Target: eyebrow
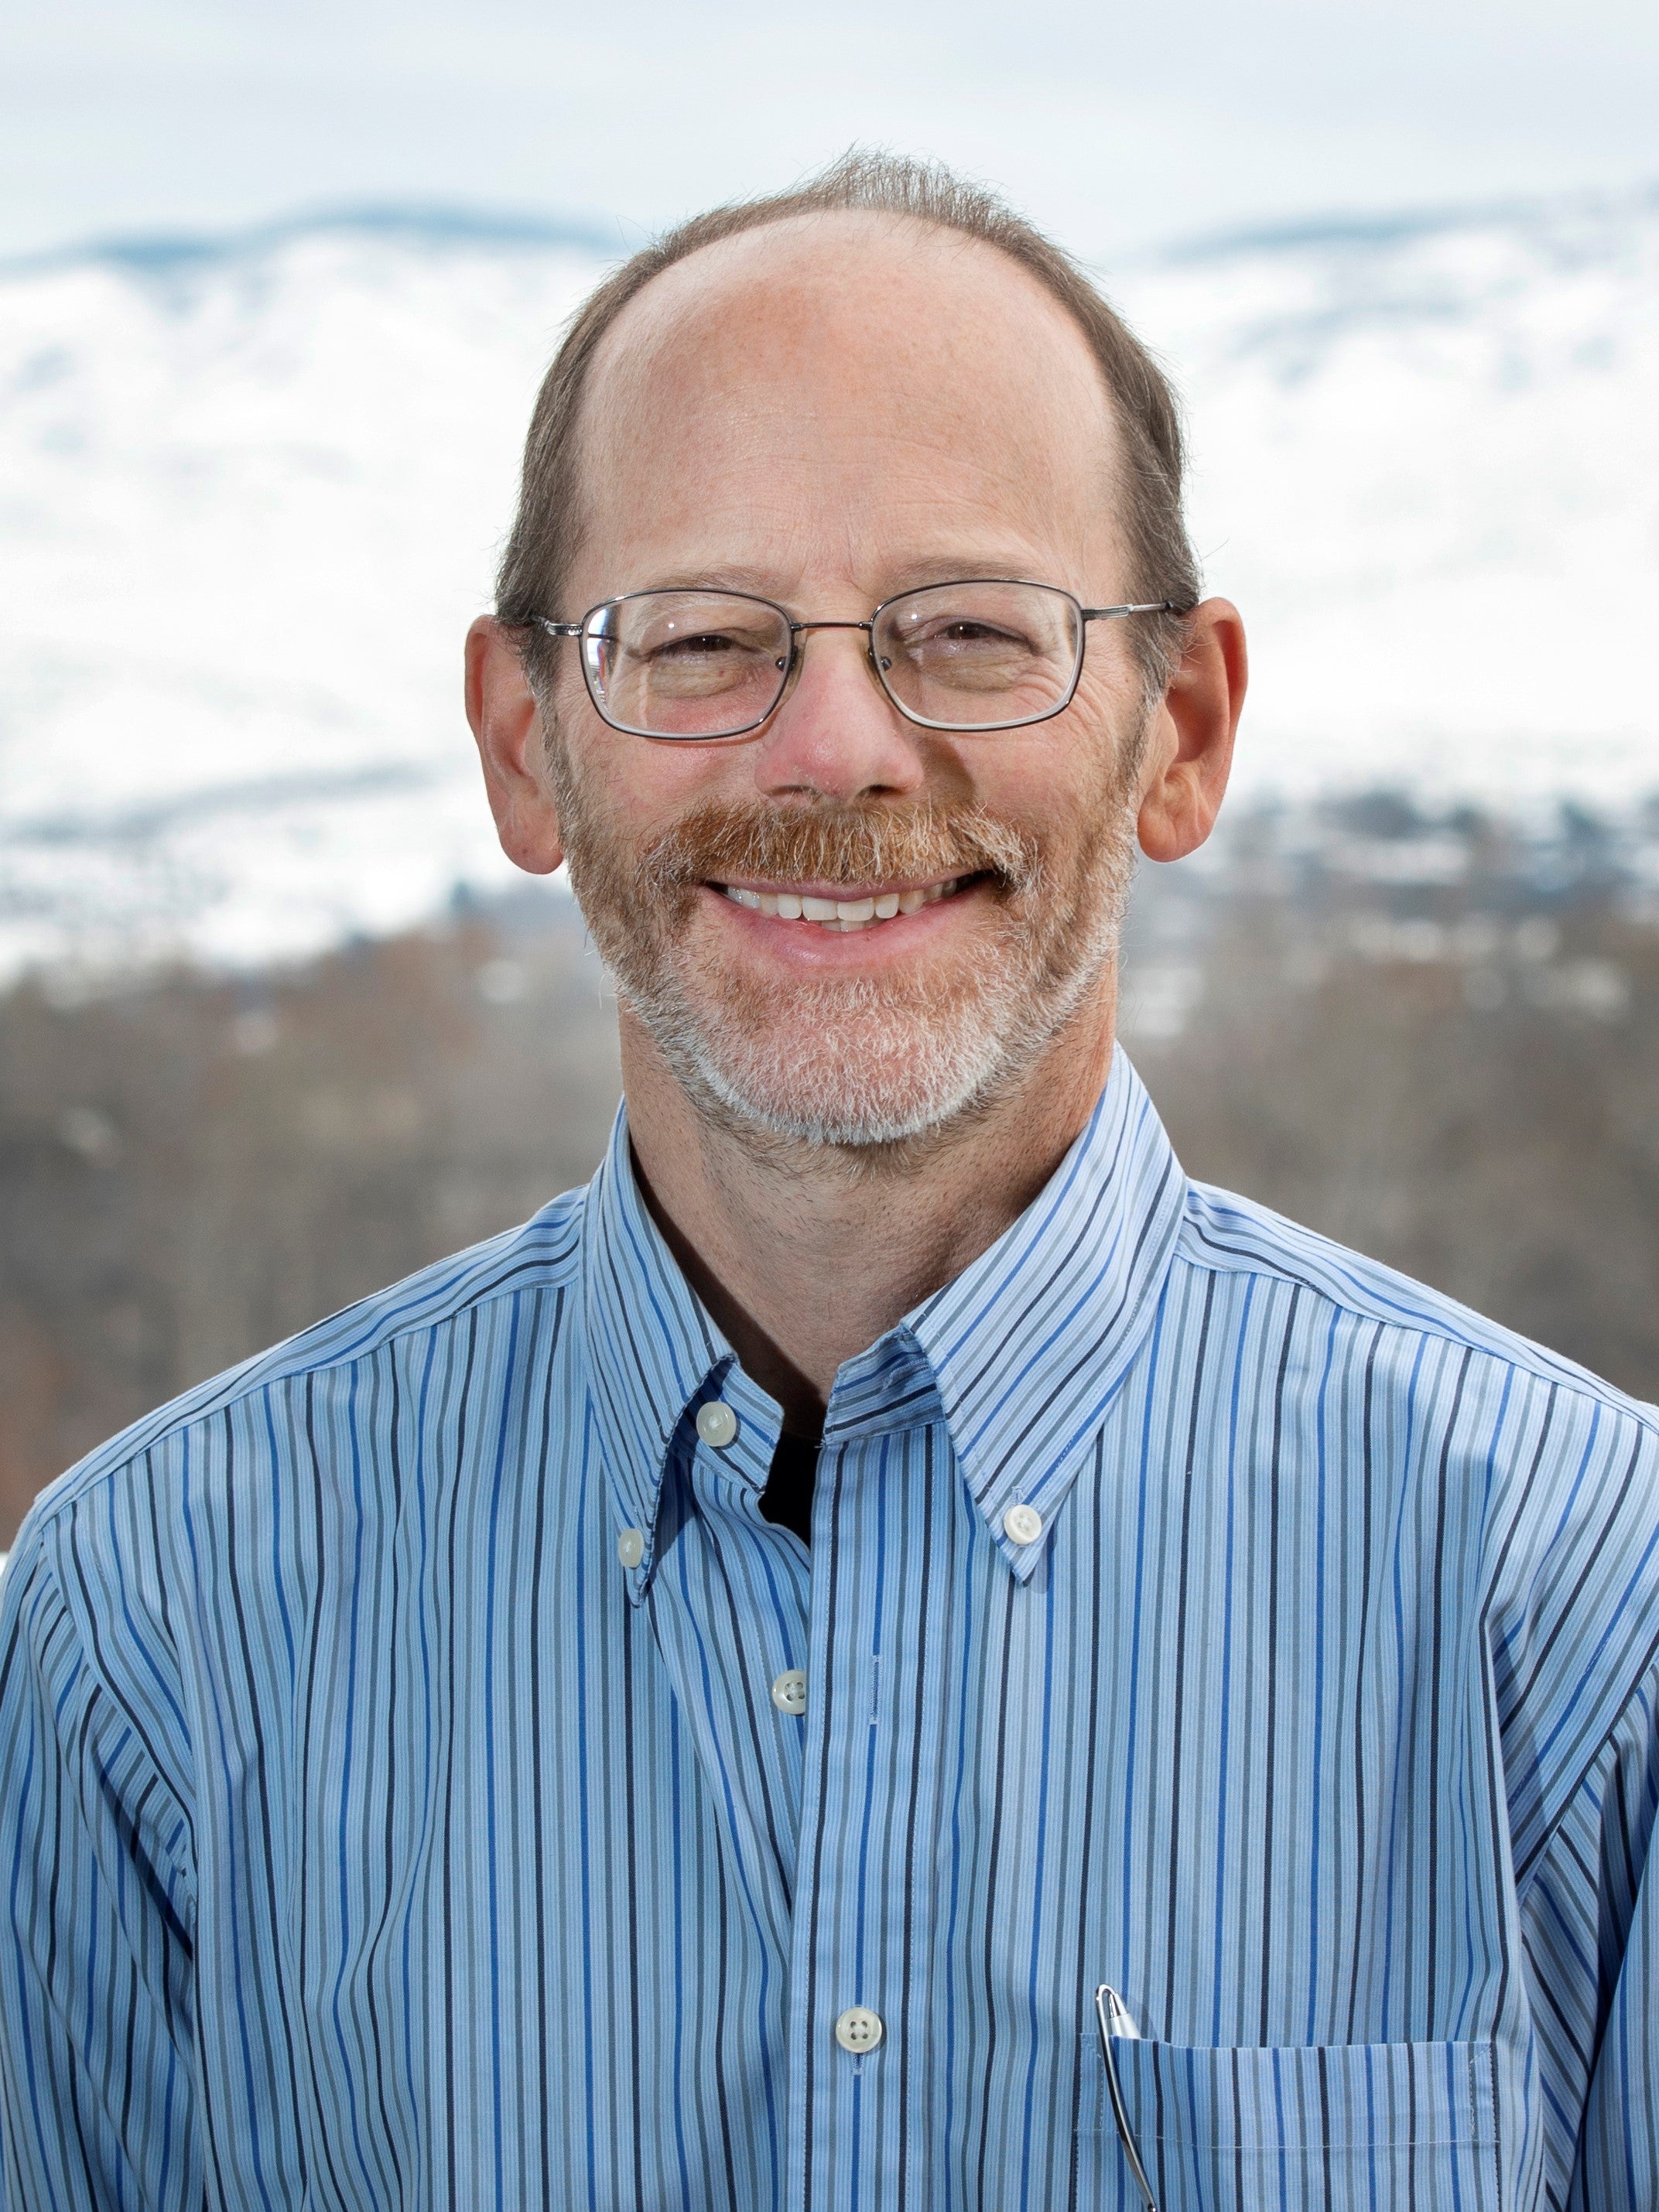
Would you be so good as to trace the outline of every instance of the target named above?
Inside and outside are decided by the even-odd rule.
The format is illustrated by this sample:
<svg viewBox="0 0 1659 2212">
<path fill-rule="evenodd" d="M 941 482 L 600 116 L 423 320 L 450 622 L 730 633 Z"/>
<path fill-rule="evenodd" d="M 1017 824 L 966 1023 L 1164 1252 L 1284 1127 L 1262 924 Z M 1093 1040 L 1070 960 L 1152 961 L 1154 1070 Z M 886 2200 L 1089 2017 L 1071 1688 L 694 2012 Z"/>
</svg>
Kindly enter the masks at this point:
<svg viewBox="0 0 1659 2212">
<path fill-rule="evenodd" d="M 758 572 L 734 565 L 714 563 L 707 565 L 696 564 L 653 573 L 649 580 L 628 588 L 631 590 L 674 590 L 725 589 L 770 599 L 775 596 L 768 580 Z"/>
</svg>

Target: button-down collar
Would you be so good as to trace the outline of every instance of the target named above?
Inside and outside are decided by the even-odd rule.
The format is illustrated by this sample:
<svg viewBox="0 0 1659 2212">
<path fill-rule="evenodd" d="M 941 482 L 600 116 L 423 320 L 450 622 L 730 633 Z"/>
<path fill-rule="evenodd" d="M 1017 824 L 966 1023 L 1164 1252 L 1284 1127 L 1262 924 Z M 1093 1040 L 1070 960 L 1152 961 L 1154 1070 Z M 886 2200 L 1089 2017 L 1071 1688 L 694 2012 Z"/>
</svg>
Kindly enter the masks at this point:
<svg viewBox="0 0 1659 2212">
<path fill-rule="evenodd" d="M 1151 1327 L 1173 1253 L 1184 1206 L 1186 1182 L 1149 1097 L 1121 1049 L 1090 1122 L 1037 1197 L 1002 1237 L 872 1350 L 842 1367 L 825 1434 L 895 1425 L 926 1386 L 936 1391 L 966 1483 L 994 1544 L 1016 1577 L 1025 1581 L 1036 1571 L 1058 1511 L 1075 1481 L 1115 1395 Z M 1045 1540 L 1018 1543 L 1006 1531 L 1008 1509 L 1023 1503 L 1041 1513 Z"/>
<path fill-rule="evenodd" d="M 943 1417 L 970 1493 L 994 1544 L 1018 1579 L 1031 1576 L 1112 1400 L 1151 1326 L 1182 1219 L 1186 1183 L 1146 1092 L 1121 1049 L 1091 1119 L 1040 1194 L 1008 1231 L 960 1275 L 840 1370 L 827 1413 L 826 1444 Z M 738 1439 L 722 1455 L 732 1477 L 763 1489 L 781 1420 L 777 1405 L 744 1374 L 651 1220 L 631 1168 L 625 1113 L 619 1113 L 606 1158 L 589 1188 L 583 1229 L 583 1292 L 587 1322 L 591 1398 L 618 1526 L 645 1534 L 643 1560 L 628 1577 L 633 1596 L 642 1597 L 654 1565 L 656 1522 L 666 1461 L 677 1435 L 710 1397 L 724 1396 L 738 1413 Z M 1042 1540 L 1018 1544 L 1006 1532 L 1008 1510 L 1024 1503 L 1042 1515 Z"/>
<path fill-rule="evenodd" d="M 684 1425 L 694 1426 L 696 1409 L 732 1377 L 735 1397 L 747 1383 L 730 1347 L 689 1284 L 647 1209 L 632 1170 L 625 1109 L 617 1113 L 605 1158 L 588 1188 L 583 1216 L 581 1289 L 586 1320 L 589 1400 L 618 1527 L 637 1528 L 644 1537 L 641 1558 L 627 1570 L 629 1591 L 636 1601 L 644 1595 L 656 1563 L 656 1529 L 665 1471 L 677 1433 Z M 753 1480 L 757 1470 L 746 1465 L 764 1437 L 765 1419 L 745 1420 L 739 1403 L 739 1437 L 730 1459 Z M 761 1464 L 757 1486 L 763 1486 L 766 1468 Z"/>
</svg>

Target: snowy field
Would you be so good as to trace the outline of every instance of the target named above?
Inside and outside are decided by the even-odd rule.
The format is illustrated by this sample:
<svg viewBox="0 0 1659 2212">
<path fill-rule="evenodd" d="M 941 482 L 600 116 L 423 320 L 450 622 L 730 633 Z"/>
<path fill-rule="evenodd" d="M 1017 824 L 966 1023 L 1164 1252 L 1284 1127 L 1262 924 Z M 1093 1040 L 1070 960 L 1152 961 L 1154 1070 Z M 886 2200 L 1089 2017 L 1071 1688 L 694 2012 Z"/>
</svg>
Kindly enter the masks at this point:
<svg viewBox="0 0 1659 2212">
<path fill-rule="evenodd" d="M 0 273 L 0 977 L 31 964 L 121 965 L 175 955 L 246 964 L 419 922 L 464 884 L 483 894 L 505 887 L 459 704 L 459 642 L 489 592 L 530 402 L 562 320 L 603 264 L 589 243 L 410 221 L 300 227 L 215 249 L 94 252 Z M 1242 241 L 1107 270 L 1107 285 L 1175 373 L 1190 407 L 1194 526 L 1211 586 L 1237 599 L 1252 629 L 1255 670 L 1238 781 L 1255 797 L 1394 785 L 1436 803 L 1463 798 L 1525 812 L 1566 794 L 1619 814 L 1659 791 L 1659 711 L 1648 665 L 1659 603 L 1659 198 L 1620 204 Z"/>
</svg>

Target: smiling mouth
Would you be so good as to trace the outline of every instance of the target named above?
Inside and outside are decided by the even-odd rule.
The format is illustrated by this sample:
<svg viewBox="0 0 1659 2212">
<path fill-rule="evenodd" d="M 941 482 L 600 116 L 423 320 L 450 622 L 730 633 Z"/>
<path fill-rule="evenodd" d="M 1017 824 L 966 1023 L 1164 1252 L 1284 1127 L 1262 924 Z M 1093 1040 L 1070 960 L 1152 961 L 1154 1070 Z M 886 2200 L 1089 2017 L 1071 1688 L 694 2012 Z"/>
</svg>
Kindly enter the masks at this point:
<svg viewBox="0 0 1659 2212">
<path fill-rule="evenodd" d="M 781 888 L 761 889 L 716 883 L 710 886 L 732 902 L 749 910 L 789 921 L 803 921 L 830 932 L 853 933 L 867 929 L 951 896 L 978 878 L 966 875 L 915 888 L 887 890 L 834 898 Z"/>
</svg>

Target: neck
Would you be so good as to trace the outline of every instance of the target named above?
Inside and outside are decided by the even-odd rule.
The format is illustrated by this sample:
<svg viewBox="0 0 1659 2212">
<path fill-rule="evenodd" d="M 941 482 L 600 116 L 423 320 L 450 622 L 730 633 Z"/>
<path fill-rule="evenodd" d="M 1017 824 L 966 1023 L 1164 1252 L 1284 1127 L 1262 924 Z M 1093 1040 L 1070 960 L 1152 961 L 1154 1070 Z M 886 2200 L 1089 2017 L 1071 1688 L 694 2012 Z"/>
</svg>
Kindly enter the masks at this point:
<svg viewBox="0 0 1659 2212">
<path fill-rule="evenodd" d="M 1087 1122 L 1107 1076 L 1112 1049 L 1115 994 L 1109 988 L 1082 1009 L 1009 1095 L 916 1146 L 868 1153 L 789 1144 L 710 1122 L 672 1075 L 625 1001 L 621 1009 L 622 1066 L 635 1165 L 648 1207 L 683 1269 L 752 1378 L 783 1407 L 786 1427 L 809 1434 L 819 1427 L 837 1370 L 986 1250 L 1031 1202 Z"/>
</svg>

